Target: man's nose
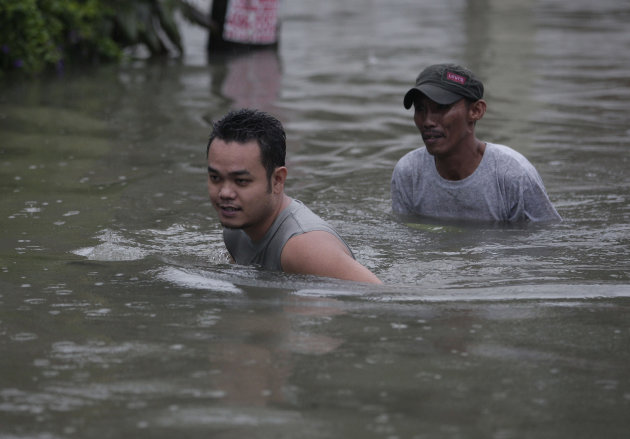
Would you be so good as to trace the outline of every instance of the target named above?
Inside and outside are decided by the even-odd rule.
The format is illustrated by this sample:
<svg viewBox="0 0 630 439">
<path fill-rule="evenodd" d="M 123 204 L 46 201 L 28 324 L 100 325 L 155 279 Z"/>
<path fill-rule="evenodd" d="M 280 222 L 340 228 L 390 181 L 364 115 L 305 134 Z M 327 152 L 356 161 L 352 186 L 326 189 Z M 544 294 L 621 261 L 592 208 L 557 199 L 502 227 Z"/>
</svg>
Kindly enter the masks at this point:
<svg viewBox="0 0 630 439">
<path fill-rule="evenodd" d="M 436 113 L 432 111 L 430 110 L 432 109 L 426 109 L 423 122 L 423 126 L 428 127 L 432 127 L 436 125 L 436 117 L 435 119 Z"/>
<path fill-rule="evenodd" d="M 235 198 L 235 194 L 236 194 L 232 186 L 229 182 L 224 182 L 221 186 L 219 190 L 219 197 L 222 199 L 231 199 Z"/>
</svg>

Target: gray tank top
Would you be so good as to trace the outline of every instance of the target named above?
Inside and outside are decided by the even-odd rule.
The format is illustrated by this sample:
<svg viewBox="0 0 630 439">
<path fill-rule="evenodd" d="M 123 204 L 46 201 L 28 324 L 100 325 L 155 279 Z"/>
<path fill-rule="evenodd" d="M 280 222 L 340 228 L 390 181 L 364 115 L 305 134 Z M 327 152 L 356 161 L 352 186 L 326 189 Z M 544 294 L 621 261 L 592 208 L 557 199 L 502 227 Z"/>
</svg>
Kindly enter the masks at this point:
<svg viewBox="0 0 630 439">
<path fill-rule="evenodd" d="M 331 233 L 343 243 L 354 257 L 350 248 L 334 229 L 325 221 L 313 212 L 301 202 L 293 199 L 290 204 L 279 214 L 261 241 L 253 242 L 242 229 L 232 229 L 224 228 L 223 235 L 226 248 L 237 263 L 243 265 L 258 265 L 270 270 L 282 271 L 281 254 L 286 243 L 291 237 L 313 231 L 325 231 Z"/>
</svg>

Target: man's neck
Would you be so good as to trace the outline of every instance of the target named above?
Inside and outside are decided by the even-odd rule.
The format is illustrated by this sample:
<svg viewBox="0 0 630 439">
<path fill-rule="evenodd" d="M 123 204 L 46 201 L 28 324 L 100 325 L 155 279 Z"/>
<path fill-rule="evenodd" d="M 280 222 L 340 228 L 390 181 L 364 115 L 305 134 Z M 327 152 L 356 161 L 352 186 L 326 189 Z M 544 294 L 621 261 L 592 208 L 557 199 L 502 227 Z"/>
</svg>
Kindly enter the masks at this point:
<svg viewBox="0 0 630 439">
<path fill-rule="evenodd" d="M 459 149 L 454 153 L 447 156 L 435 156 L 435 163 L 437 171 L 442 178 L 453 181 L 462 180 L 473 174 L 481 162 L 485 151 L 486 144 L 473 137 L 472 143 Z"/>
<path fill-rule="evenodd" d="M 258 225 L 254 228 L 249 228 L 248 230 L 244 230 L 249 237 L 254 242 L 260 241 L 265 235 L 276 219 L 285 208 L 289 206 L 292 201 L 292 199 L 283 192 L 279 197 L 276 203 L 272 212 L 265 220 L 265 221 Z"/>
</svg>

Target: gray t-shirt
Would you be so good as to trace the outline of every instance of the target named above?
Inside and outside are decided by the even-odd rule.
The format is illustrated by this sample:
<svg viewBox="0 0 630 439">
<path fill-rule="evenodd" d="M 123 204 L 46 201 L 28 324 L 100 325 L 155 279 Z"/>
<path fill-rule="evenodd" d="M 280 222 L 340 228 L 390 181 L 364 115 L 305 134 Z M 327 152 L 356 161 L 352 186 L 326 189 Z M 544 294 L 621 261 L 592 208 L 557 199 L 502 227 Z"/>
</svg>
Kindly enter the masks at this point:
<svg viewBox="0 0 630 439">
<path fill-rule="evenodd" d="M 262 239 L 254 243 L 242 229 L 232 229 L 224 228 L 223 235 L 226 248 L 237 263 L 243 265 L 259 265 L 270 270 L 282 271 L 281 255 L 286 242 L 293 236 L 313 231 L 326 231 L 338 238 L 348 249 L 352 256 L 352 251 L 334 229 L 301 202 L 297 200 L 292 200 L 288 207 L 282 210 Z"/>
<path fill-rule="evenodd" d="M 487 143 L 481 162 L 473 174 L 462 180 L 453 181 L 442 178 L 437 171 L 434 159 L 424 147 L 411 151 L 401 158 L 394 169 L 391 182 L 392 208 L 395 214 L 413 214 L 437 218 L 505 222 L 528 221 L 536 222 L 561 220 L 560 216 L 549 200 L 541 178 L 535 168 L 523 155 L 504 145 Z"/>
</svg>

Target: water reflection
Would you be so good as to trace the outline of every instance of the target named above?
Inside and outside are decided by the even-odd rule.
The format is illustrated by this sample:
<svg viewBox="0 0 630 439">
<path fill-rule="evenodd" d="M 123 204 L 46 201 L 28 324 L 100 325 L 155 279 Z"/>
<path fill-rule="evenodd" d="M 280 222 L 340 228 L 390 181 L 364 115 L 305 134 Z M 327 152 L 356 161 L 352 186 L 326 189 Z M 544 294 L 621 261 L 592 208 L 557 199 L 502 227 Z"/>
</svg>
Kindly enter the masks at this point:
<svg viewBox="0 0 630 439">
<path fill-rule="evenodd" d="M 223 393 L 225 402 L 229 405 L 263 406 L 275 403 L 286 403 L 295 400 L 289 378 L 294 372 L 294 354 L 305 355 L 324 355 L 332 352 L 342 343 L 341 339 L 311 331 L 342 312 L 332 299 L 314 299 L 295 297 L 273 312 L 252 310 L 235 318 L 221 318 L 213 328 L 223 335 L 220 341 L 212 346 L 209 353 L 209 359 L 214 371 L 211 376 L 212 385 Z"/>
<path fill-rule="evenodd" d="M 248 53 L 244 53 L 212 59 L 211 66 L 216 66 L 215 72 L 212 76 L 212 84 L 213 94 L 219 95 L 229 99 L 231 108 L 254 108 L 273 113 L 278 109 L 273 105 L 280 95 L 281 75 L 280 59 L 277 50 L 256 50 Z"/>
</svg>

